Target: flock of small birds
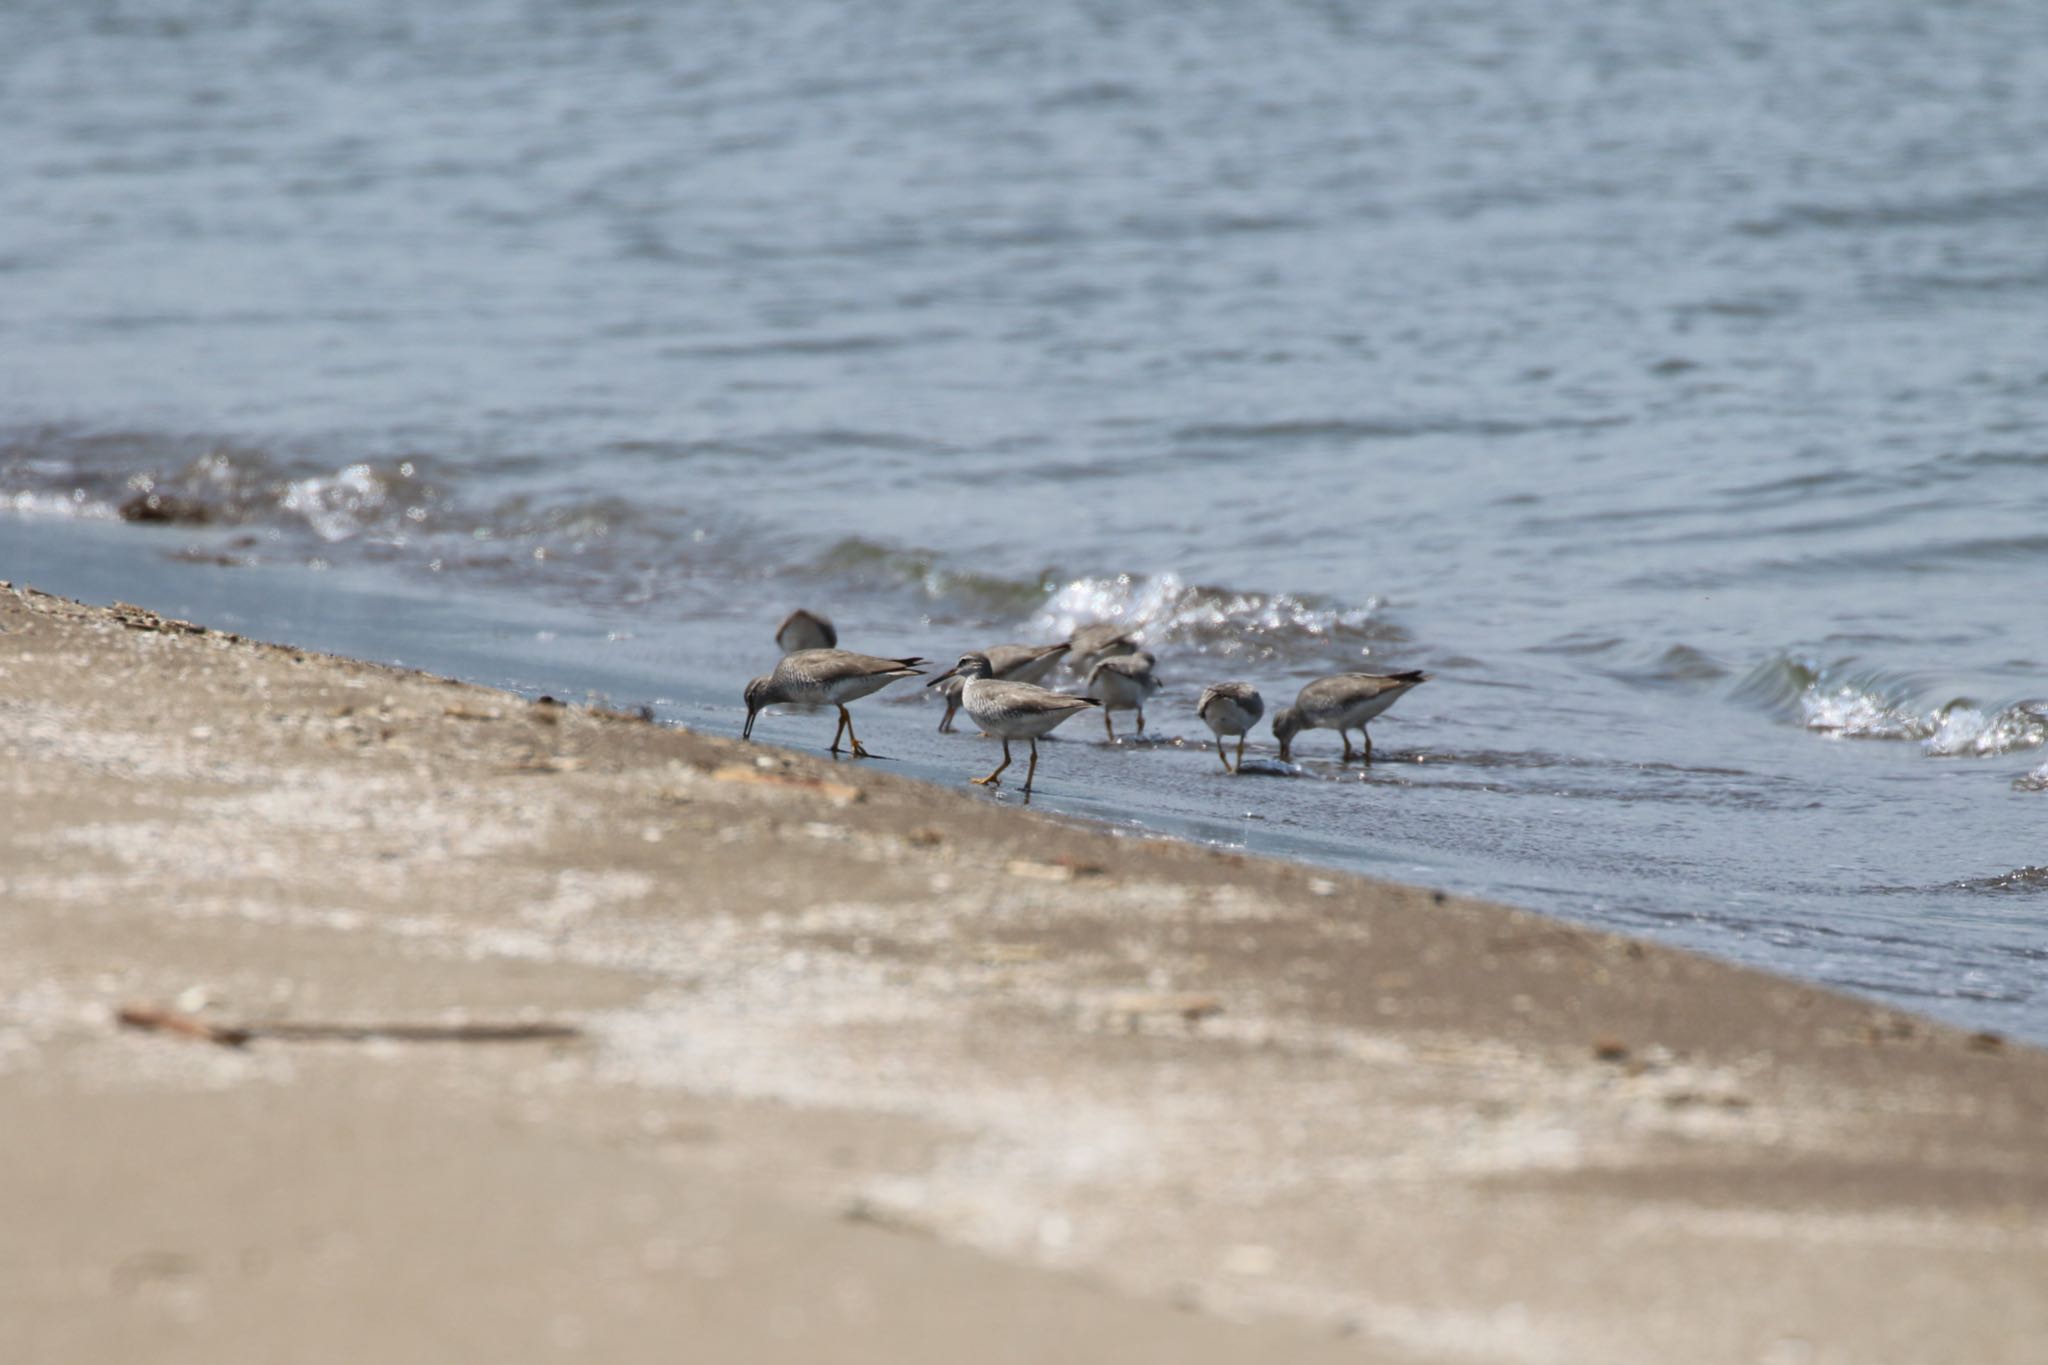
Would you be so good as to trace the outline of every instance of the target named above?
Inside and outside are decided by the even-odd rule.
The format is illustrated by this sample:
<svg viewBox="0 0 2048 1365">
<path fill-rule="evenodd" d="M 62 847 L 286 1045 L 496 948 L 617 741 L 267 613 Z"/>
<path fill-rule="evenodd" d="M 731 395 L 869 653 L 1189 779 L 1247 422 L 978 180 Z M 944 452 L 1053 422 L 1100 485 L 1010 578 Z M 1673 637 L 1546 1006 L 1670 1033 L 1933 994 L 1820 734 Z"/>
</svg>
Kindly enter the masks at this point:
<svg viewBox="0 0 2048 1365">
<path fill-rule="evenodd" d="M 1154 656 L 1138 647 L 1135 631 L 1109 624 L 1079 628 L 1067 641 L 1044 645 L 1004 644 L 962 654 L 953 666 L 924 685 L 938 689 L 947 705 L 938 731 L 952 734 L 954 718 L 962 709 L 980 730 L 1003 741 L 1003 762 L 975 784 L 995 787 L 1011 763 L 1011 740 L 1028 740 L 1030 757 L 1023 792 L 1030 793 L 1038 759 L 1036 740 L 1084 710 L 1100 710 L 1108 739 L 1115 741 L 1114 712 L 1134 711 L 1137 734 L 1145 730 L 1144 705 L 1160 688 Z M 837 649 L 837 631 L 823 615 L 798 609 L 775 632 L 783 656 L 771 674 L 751 680 L 743 691 L 748 714 L 742 736 L 750 738 L 759 713 L 770 706 L 836 707 L 839 718 L 830 751 L 837 755 L 843 734 L 854 757 L 870 756 L 855 734 L 847 703 L 877 692 L 897 679 L 925 676 L 925 659 L 878 657 Z M 1429 675 L 1418 670 L 1390 674 L 1344 673 L 1315 679 L 1300 689 L 1293 704 L 1280 709 L 1270 722 L 1282 762 L 1290 762 L 1293 739 L 1305 729 L 1334 729 L 1344 740 L 1343 762 L 1371 760 L 1372 746 L 1366 725 Z M 1248 681 L 1226 681 L 1204 688 L 1195 709 L 1217 739 L 1217 752 L 1227 772 L 1242 773 L 1246 738 L 1265 713 L 1264 698 Z M 1041 685 L 1063 661 L 1084 682 L 1081 694 L 1060 692 Z M 1236 737 L 1236 764 L 1233 768 L 1225 741 Z M 1353 749 L 1349 731 L 1359 731 L 1363 751 Z"/>
</svg>

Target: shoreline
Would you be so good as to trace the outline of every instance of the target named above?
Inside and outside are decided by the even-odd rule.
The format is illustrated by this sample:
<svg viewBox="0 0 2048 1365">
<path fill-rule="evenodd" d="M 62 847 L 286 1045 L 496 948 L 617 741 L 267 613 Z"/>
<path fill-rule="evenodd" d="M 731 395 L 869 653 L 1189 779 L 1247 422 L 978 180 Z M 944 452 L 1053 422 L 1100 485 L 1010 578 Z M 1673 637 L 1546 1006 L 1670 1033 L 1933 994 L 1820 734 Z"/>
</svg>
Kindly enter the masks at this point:
<svg viewBox="0 0 2048 1365">
<path fill-rule="evenodd" d="M 1695 951 L 1944 1021 L 2048 1046 L 2032 982 L 1998 966 L 2023 967 L 2038 935 L 1996 909 L 1995 880 L 2023 858 L 1990 857 L 1990 849 L 2026 847 L 2025 836 L 1994 822 L 1980 832 L 1983 857 L 1904 845 L 1908 862 L 1868 874 L 1866 890 L 1815 903 L 1794 864 L 1819 858 L 1782 847 L 1767 857 L 1778 871 L 1715 866 L 1700 842 L 1650 836 L 1637 867 L 1669 869 L 1654 885 L 1615 870 L 1614 855 L 1633 838 L 1608 821 L 1755 810 L 1764 793 L 1747 787 L 1777 769 L 1750 759 L 1735 777 L 1689 753 L 1610 754 L 1601 764 L 1629 785 L 1647 771 L 1656 792 L 1554 802 L 1545 788 L 1586 769 L 1543 749 L 1527 765 L 1483 725 L 1454 743 L 1440 715 L 1395 713 L 1415 747 L 1366 772 L 1311 760 L 1293 780 L 1238 782 L 1219 774 L 1200 722 L 1170 706 L 1159 719 L 1166 740 L 1139 758 L 1066 727 L 1056 734 L 1057 779 L 1043 783 L 1032 807 L 1122 828 L 1519 905 L 1547 916 Z M 116 525 L 101 532 L 16 518 L 6 532 L 20 541 L 6 576 L 88 602 L 142 601 L 159 611 L 344 657 L 426 670 L 508 690 L 630 710 L 651 704 L 661 722 L 737 736 L 744 718 L 733 682 L 767 667 L 759 623 L 648 621 L 375 571 L 279 566 L 250 574 L 166 558 L 161 538 Z M 891 688 L 864 704 L 888 730 L 888 770 L 955 790 L 978 758 L 979 739 L 932 733 L 938 710 L 921 689 Z M 1813 791 L 1781 790 L 1789 814 L 1773 835 L 1812 851 L 1848 835 L 1842 816 L 1808 822 L 1837 778 L 1813 769 Z M 850 627 L 887 652 L 954 657 L 930 632 L 877 639 L 872 621 Z M 771 716 L 758 738 L 817 750 L 827 737 L 800 718 Z M 1804 761 L 1869 770 L 1886 765 L 1883 751 L 1824 743 Z M 1391 789 L 1364 799 L 1332 799 L 1331 786 Z M 2001 817 L 2022 813 L 2029 803 L 2005 799 Z M 1950 765 L 1928 775 L 1953 782 L 1963 770 Z M 1952 927 L 1937 938 L 1916 931 L 1937 923 Z M 1505 793 L 1490 777 L 1518 772 Z"/>
<path fill-rule="evenodd" d="M 2048 1325 L 2047 1054 L 1772 976 L 1502 906 L 1017 810 L 860 765 L 667 727 L 10 588 L 0 591 L 1 866 L 0 1095 L 13 1120 L 0 1277 L 21 1358 L 268 1358 L 297 1322 L 327 1324 L 307 1359 L 433 1358 L 453 1343 L 523 1361 L 585 1348 L 608 1359 L 671 1358 L 676 1332 L 702 1333 L 759 1359 L 1023 1358 L 1636 1360 L 2021 1358 Z M 143 1000 L 220 1023 L 531 1018 L 573 1025 L 577 1039 L 523 1044 L 256 1041 L 241 1049 L 115 1030 L 114 1011 Z"/>
</svg>

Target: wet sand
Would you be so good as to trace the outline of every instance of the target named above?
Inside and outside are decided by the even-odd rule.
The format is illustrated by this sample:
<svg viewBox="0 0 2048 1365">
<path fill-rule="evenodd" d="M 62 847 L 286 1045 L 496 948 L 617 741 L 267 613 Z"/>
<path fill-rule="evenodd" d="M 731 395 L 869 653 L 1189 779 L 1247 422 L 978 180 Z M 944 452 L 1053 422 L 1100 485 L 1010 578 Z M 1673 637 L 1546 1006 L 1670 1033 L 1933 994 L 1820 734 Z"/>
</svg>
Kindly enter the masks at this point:
<svg viewBox="0 0 2048 1365">
<path fill-rule="evenodd" d="M 892 779 L 885 767 L 743 744 L 10 589 L 0 593 L 0 1326 L 0 1359 L 34 1361 L 794 1360 L 2023 1361 L 2048 1337 L 2048 1055 L 1727 966 L 1477 902 L 1055 821 L 966 787 L 986 749 L 965 739 L 958 790 Z M 143 1001 L 225 1025 L 556 1021 L 576 1038 L 488 1043 L 262 1039 L 239 1048 L 118 1027 L 116 1010 Z"/>
</svg>

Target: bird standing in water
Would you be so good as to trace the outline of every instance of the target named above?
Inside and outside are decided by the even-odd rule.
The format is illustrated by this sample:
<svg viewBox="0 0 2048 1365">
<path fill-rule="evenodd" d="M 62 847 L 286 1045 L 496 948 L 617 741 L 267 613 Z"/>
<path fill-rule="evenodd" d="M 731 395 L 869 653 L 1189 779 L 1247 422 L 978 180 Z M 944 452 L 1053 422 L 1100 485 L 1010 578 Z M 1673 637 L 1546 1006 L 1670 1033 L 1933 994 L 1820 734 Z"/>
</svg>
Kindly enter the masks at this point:
<svg viewBox="0 0 2048 1365">
<path fill-rule="evenodd" d="M 1162 686 L 1155 673 L 1155 659 L 1149 652 L 1139 652 L 1105 657 L 1094 665 L 1087 677 L 1086 692 L 1102 703 L 1106 731 L 1110 740 L 1115 741 L 1111 712 L 1121 709 L 1134 709 L 1137 717 L 1137 733 L 1142 735 L 1145 727 L 1143 704 Z"/>
<path fill-rule="evenodd" d="M 1364 743 L 1363 760 L 1370 763 L 1373 749 L 1366 723 L 1380 714 L 1409 690 L 1427 680 L 1429 675 L 1419 669 L 1388 675 L 1350 673 L 1319 678 L 1302 687 L 1293 705 L 1281 709 L 1273 718 L 1272 729 L 1279 743 L 1281 761 L 1290 761 L 1292 737 L 1309 728 L 1337 729 L 1344 741 L 1343 763 L 1360 756 L 1353 750 L 1347 730 L 1359 728 Z"/>
<path fill-rule="evenodd" d="M 1226 735 L 1237 735 L 1237 772 L 1241 773 L 1246 736 L 1264 713 L 1263 697 L 1251 683 L 1230 680 L 1207 687 L 1199 696 L 1196 713 L 1217 737 L 1217 749 L 1226 771 L 1233 771 L 1223 743 Z"/>
<path fill-rule="evenodd" d="M 1023 793 L 1031 792 L 1037 760 L 1036 739 L 1083 710 L 1099 705 L 1095 699 L 1053 692 L 1033 684 L 996 679 L 988 656 L 977 651 L 962 655 L 954 667 L 934 681 L 940 682 L 957 675 L 967 680 L 961 690 L 962 707 L 981 730 L 1003 741 L 1003 762 L 985 777 L 972 779 L 976 785 L 1000 785 L 1000 775 L 1011 764 L 1010 741 L 1019 737 L 1030 742 L 1030 761 Z"/>
<path fill-rule="evenodd" d="M 855 735 L 846 703 L 877 691 L 897 679 L 923 675 L 921 657 L 884 658 L 834 649 L 807 649 L 786 655 L 769 675 L 752 679 L 743 693 L 748 711 L 742 738 L 750 738 L 758 713 L 770 705 L 791 704 L 808 706 L 835 705 L 840 717 L 829 752 L 840 753 L 839 739 L 842 732 L 848 737 L 854 757 L 870 756 Z"/>
<path fill-rule="evenodd" d="M 936 689 L 945 702 L 945 710 L 937 728 L 939 733 L 948 734 L 955 732 L 954 719 L 961 706 L 961 695 L 967 679 L 955 673 L 926 684 L 928 688 Z"/>
<path fill-rule="evenodd" d="M 1028 645 L 1008 644 L 993 646 L 979 652 L 989 659 L 995 679 L 1040 684 L 1070 647 L 1067 641 L 1051 645 Z M 937 689 L 948 707 L 938 726 L 939 733 L 953 733 L 953 718 L 960 707 L 960 695 L 966 679 L 954 671 L 925 685 Z"/>
</svg>

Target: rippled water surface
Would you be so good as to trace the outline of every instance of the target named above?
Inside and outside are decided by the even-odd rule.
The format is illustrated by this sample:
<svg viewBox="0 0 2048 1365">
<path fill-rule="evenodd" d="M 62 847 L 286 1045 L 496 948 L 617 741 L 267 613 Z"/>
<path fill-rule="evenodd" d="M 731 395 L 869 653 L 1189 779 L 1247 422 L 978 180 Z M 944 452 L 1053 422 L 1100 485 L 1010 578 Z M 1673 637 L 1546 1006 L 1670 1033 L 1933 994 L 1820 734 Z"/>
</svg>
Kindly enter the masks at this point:
<svg viewBox="0 0 2048 1365">
<path fill-rule="evenodd" d="M 709 5 L 606 2 L 16 3 L 0 14 L 0 573 L 221 613 L 271 631 L 558 692 L 592 688 L 707 728 L 737 728 L 739 681 L 771 662 L 773 624 L 798 602 L 830 612 L 852 646 L 949 658 L 967 645 L 1051 638 L 1094 618 L 1140 623 L 1167 679 L 1144 744 L 1109 749 L 1084 719 L 1047 750 L 1041 805 L 1493 895 L 2048 1041 L 2048 8 L 2035 3 L 1424 3 Z M 1306 736 L 1299 768 L 1225 778 L 1191 709 L 1204 682 L 1246 676 L 1277 706 L 1313 675 L 1415 666 L 1437 675 L 1374 726 L 1378 763 L 1341 771 L 1333 735 Z M 938 707 L 902 689 L 862 706 L 864 737 L 908 771 L 950 782 L 992 763 L 986 741 L 932 734 Z M 822 743 L 818 718 L 772 716 L 766 738 Z"/>
</svg>

